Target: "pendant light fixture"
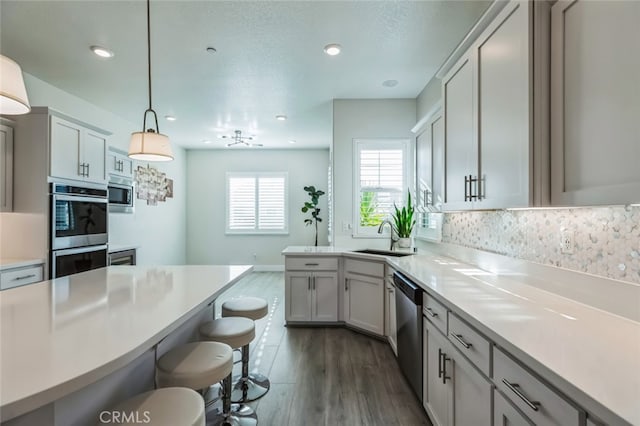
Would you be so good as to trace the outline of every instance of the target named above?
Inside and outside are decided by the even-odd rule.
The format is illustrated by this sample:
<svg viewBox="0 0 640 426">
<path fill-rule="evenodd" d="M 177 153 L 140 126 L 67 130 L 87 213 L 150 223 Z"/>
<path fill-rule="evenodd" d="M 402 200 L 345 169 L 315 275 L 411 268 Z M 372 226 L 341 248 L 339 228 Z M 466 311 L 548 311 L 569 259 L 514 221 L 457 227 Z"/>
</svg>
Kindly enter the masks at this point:
<svg viewBox="0 0 640 426">
<path fill-rule="evenodd" d="M 15 115 L 29 113 L 31 109 L 28 99 L 21 68 L 15 61 L 3 55 L 0 55 L 0 114 Z"/>
<path fill-rule="evenodd" d="M 150 0 L 147 0 L 147 39 L 148 43 L 147 47 L 148 55 L 148 96 L 149 104 L 148 109 L 144 112 L 142 132 L 132 132 L 128 155 L 132 159 L 144 161 L 169 161 L 173 160 L 173 155 L 170 142 L 168 137 L 160 133 L 159 129 L 157 116 L 152 107 L 151 67 L 151 51 L 150 28 Z M 155 122 L 155 129 L 149 128 L 145 130 L 147 117 L 150 112 L 152 114 Z"/>
</svg>

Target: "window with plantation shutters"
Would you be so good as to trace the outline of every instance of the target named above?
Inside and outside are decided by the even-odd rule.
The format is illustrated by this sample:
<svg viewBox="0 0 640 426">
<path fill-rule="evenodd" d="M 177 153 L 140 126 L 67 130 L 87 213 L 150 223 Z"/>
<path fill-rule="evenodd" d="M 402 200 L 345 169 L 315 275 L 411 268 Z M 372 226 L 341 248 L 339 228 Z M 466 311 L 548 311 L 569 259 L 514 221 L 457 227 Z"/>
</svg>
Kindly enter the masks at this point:
<svg viewBox="0 0 640 426">
<path fill-rule="evenodd" d="M 355 235 L 364 236 L 377 235 L 378 228 L 384 219 L 389 219 L 393 211 L 394 203 L 399 206 L 403 205 L 408 186 L 409 140 L 354 140 L 355 197 L 354 202 L 354 209 Z"/>
<path fill-rule="evenodd" d="M 249 234 L 253 233 L 280 234 L 288 232 L 287 213 L 287 173 L 227 173 L 227 218 L 226 233 L 231 234 Z"/>
</svg>

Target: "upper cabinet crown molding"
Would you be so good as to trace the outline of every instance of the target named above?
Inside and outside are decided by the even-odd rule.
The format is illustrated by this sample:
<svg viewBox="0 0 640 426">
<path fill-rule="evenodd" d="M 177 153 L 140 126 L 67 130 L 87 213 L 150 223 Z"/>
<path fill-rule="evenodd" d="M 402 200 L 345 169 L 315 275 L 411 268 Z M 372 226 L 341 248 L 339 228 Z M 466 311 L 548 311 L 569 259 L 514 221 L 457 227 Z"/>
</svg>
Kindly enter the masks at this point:
<svg viewBox="0 0 640 426">
<path fill-rule="evenodd" d="M 435 77 L 442 80 L 444 77 L 466 53 L 480 35 L 493 21 L 501 11 L 509 2 L 509 0 L 495 0 L 487 9 L 484 14 L 480 17 L 476 23 L 448 57 L 437 71 Z"/>
</svg>

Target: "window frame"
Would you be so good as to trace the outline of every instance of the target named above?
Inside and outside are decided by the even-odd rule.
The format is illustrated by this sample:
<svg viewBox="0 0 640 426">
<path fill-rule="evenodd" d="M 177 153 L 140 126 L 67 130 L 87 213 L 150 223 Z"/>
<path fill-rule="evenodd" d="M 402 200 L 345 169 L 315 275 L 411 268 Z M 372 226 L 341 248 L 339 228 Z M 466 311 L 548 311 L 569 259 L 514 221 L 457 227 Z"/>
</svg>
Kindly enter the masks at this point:
<svg viewBox="0 0 640 426">
<path fill-rule="evenodd" d="M 289 235 L 289 185 L 288 172 L 226 172 L 225 205 L 225 235 Z M 284 204 L 283 209 L 284 225 L 284 229 L 259 229 L 259 182 L 260 178 L 267 178 L 270 177 L 284 177 Z M 255 188 L 254 216 L 255 218 L 255 228 L 246 230 L 230 229 L 230 217 L 231 219 L 230 204 L 231 197 L 230 190 L 230 180 L 233 178 L 254 178 L 256 183 Z"/>
<path fill-rule="evenodd" d="M 360 227 L 360 196 L 361 192 L 360 179 L 360 153 L 362 149 L 401 149 L 403 152 L 403 199 L 407 189 L 409 189 L 413 192 L 414 181 L 411 173 L 411 169 L 413 158 L 413 153 L 410 139 L 404 138 L 381 138 L 377 139 L 367 138 L 361 139 L 353 139 L 353 166 L 352 203 L 353 215 L 352 238 L 389 238 L 390 227 L 385 227 L 383 234 L 378 234 L 377 227 Z"/>
</svg>

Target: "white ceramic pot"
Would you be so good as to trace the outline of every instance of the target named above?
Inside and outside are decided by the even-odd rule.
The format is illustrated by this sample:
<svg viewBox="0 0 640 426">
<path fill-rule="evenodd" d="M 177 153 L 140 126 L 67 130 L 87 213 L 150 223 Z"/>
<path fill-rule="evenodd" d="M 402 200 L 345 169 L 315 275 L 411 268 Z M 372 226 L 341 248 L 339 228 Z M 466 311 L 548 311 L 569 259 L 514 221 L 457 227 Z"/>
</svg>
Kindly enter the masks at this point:
<svg viewBox="0 0 640 426">
<path fill-rule="evenodd" d="M 398 246 L 401 248 L 410 248 L 411 246 L 411 238 L 399 238 L 398 242 Z"/>
</svg>

